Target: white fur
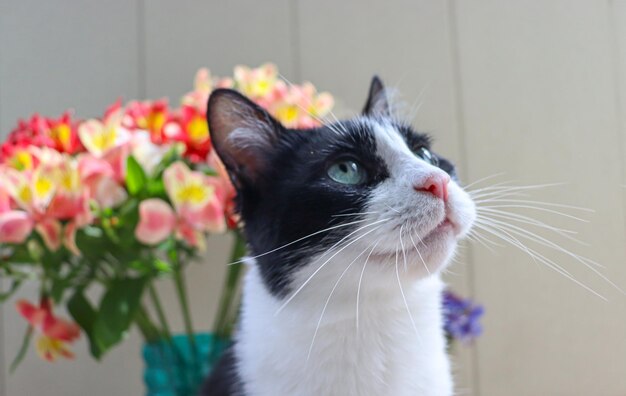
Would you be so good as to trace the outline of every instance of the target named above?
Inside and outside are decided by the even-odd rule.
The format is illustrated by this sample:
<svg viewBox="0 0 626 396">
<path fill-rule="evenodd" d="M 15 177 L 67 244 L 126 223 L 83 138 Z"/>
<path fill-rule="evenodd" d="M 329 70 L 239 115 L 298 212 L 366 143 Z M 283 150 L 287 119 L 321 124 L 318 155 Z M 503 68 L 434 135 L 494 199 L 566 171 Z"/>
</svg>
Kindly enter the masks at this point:
<svg viewBox="0 0 626 396">
<path fill-rule="evenodd" d="M 441 293 L 444 286 L 439 275 L 453 254 L 457 239 L 466 234 L 475 217 L 474 205 L 465 192 L 451 180 L 447 205 L 427 193 L 415 191 L 413 187 L 433 173 L 443 172 L 412 154 L 394 128 L 380 121 L 364 120 L 376 133 L 378 154 L 385 162 L 392 176 L 374 190 L 363 228 L 328 252 L 312 257 L 311 262 L 294 273 L 292 294 L 282 300 L 270 294 L 252 260 L 245 284 L 240 331 L 237 335 L 236 352 L 239 359 L 239 373 L 244 383 L 246 395 L 272 396 L 289 395 L 377 395 L 445 396 L 453 394 L 453 385 L 442 326 Z M 454 223 L 453 227 L 438 227 L 446 217 Z"/>
</svg>

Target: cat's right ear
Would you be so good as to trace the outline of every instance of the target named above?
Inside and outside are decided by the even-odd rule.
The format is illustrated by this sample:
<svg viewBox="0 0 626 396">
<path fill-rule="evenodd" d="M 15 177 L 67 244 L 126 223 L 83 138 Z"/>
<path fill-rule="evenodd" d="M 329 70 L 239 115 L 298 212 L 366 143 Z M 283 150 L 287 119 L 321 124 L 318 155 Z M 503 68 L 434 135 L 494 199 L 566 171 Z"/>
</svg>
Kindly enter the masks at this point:
<svg viewBox="0 0 626 396">
<path fill-rule="evenodd" d="M 375 75 L 372 79 L 367 100 L 362 112 L 365 116 L 384 117 L 389 117 L 391 113 L 390 105 L 386 89 L 381 79 Z"/>
<path fill-rule="evenodd" d="M 278 141 L 280 134 L 284 131 L 284 127 L 262 108 L 236 91 L 228 89 L 217 89 L 210 95 L 207 107 L 207 120 L 213 147 L 226 167 L 236 188 L 241 188 L 243 184 L 254 185 L 259 181 L 268 165 L 267 160 L 272 149 Z"/>
</svg>

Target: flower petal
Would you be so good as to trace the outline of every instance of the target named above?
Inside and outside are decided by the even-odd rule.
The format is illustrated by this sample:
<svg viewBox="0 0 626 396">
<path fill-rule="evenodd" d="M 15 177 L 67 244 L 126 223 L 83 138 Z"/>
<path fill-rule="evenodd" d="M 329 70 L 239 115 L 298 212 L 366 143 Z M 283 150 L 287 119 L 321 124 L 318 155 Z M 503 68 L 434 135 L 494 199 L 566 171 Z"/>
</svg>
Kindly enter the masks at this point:
<svg viewBox="0 0 626 396">
<path fill-rule="evenodd" d="M 78 338 L 80 335 L 80 329 L 77 324 L 64 319 L 55 317 L 51 312 L 47 312 L 47 314 L 44 318 L 42 325 L 42 330 L 43 334 L 53 339 L 71 342 Z"/>
<path fill-rule="evenodd" d="M 135 235 L 138 240 L 144 244 L 153 245 L 165 240 L 173 231 L 175 227 L 176 221 L 175 215 L 171 207 L 165 201 L 158 199 L 149 199 L 142 202 L 139 207 L 139 214 L 140 218 L 139 223 L 135 231 Z"/>
<path fill-rule="evenodd" d="M 27 212 L 21 211 L 8 211 L 10 212 L 0 213 L 0 243 L 11 243 L 18 244 L 24 242 L 27 237 L 31 234 L 34 224 L 32 218 Z"/>
<path fill-rule="evenodd" d="M 107 177 L 101 177 L 95 185 L 94 198 L 102 208 L 112 208 L 117 206 L 126 200 L 128 196 L 125 189 L 120 186 L 115 180 Z"/>
<path fill-rule="evenodd" d="M 81 256 L 81 253 L 76 244 L 75 237 L 76 236 L 77 224 L 74 220 L 65 226 L 63 233 L 63 244 L 70 252 L 76 256 Z"/>
<path fill-rule="evenodd" d="M 60 222 L 52 219 L 45 219 L 37 224 L 35 228 L 40 235 L 43 239 L 47 247 L 52 251 L 58 250 L 62 242 L 61 235 L 62 228 Z"/>
<path fill-rule="evenodd" d="M 37 352 L 41 358 L 47 361 L 52 362 L 56 360 L 60 356 L 70 359 L 74 359 L 74 354 L 68 349 L 64 341 L 57 339 L 52 338 L 45 336 L 40 336 L 37 340 L 35 345 Z"/>
</svg>

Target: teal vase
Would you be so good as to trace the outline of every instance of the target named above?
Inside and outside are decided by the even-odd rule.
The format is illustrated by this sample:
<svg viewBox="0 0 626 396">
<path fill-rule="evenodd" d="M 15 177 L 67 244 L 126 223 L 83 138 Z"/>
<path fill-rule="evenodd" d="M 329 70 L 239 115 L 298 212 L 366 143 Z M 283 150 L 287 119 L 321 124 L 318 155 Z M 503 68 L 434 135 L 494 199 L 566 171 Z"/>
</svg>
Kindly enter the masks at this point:
<svg viewBox="0 0 626 396">
<path fill-rule="evenodd" d="M 207 333 L 201 333 L 194 336 L 195 343 L 192 347 L 188 335 L 175 335 L 170 342 L 164 340 L 157 342 L 145 344 L 143 348 L 143 356 L 145 364 L 144 380 L 146 387 L 146 396 L 195 396 L 203 381 L 230 342 L 215 339 L 214 335 Z"/>
</svg>

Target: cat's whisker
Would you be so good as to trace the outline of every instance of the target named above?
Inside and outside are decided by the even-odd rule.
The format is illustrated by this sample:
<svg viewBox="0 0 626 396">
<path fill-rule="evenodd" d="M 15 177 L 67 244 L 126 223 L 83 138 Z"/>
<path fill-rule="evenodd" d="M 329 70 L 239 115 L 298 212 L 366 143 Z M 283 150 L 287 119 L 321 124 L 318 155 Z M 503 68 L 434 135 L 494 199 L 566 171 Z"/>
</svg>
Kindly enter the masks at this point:
<svg viewBox="0 0 626 396">
<path fill-rule="evenodd" d="M 309 277 L 279 308 L 274 315 L 278 315 L 298 294 L 311 280 L 324 266 L 340 253 L 348 247 L 355 243 L 369 234 L 379 229 L 383 225 L 379 225 L 376 227 L 366 232 L 365 233 L 349 242 L 336 252 L 315 270 Z M 388 219 L 383 219 L 369 225 L 370 226 L 374 225 L 383 221 L 390 220 Z M 356 231 L 347 235 L 349 236 L 355 233 Z"/>
<path fill-rule="evenodd" d="M 472 197 L 475 202 L 480 201 L 494 199 L 498 199 L 512 197 L 519 197 L 523 198 L 526 197 L 530 197 L 530 195 L 516 190 L 515 191 L 507 190 L 500 190 L 498 191 L 486 192 L 473 196 Z"/>
<path fill-rule="evenodd" d="M 365 215 L 376 214 L 380 214 L 380 212 L 354 212 L 356 213 L 338 214 L 330 216 L 332 217 L 343 217 L 352 216 Z"/>
<path fill-rule="evenodd" d="M 228 264 L 229 265 L 233 265 L 245 262 L 246 260 L 259 258 L 275 252 L 307 239 L 325 232 L 331 231 L 340 228 L 345 227 L 356 224 L 362 223 L 368 221 L 368 219 L 361 219 L 358 220 L 333 226 L 327 228 L 310 234 L 290 242 L 279 247 L 263 253 L 250 257 L 235 261 Z"/>
<path fill-rule="evenodd" d="M 424 267 L 429 275 L 431 274 L 431 273 L 421 254 L 414 241 L 411 233 L 409 232 L 408 234 L 413 245 L 419 257 L 422 262 Z M 419 235 L 417 235 L 418 237 L 419 239 Z M 421 242 L 421 237 L 420 240 Z"/>
<path fill-rule="evenodd" d="M 607 301 L 605 297 L 601 295 L 586 285 L 576 279 L 567 271 L 553 261 L 549 259 L 532 249 L 526 246 L 505 231 L 500 232 L 500 231 L 486 225 L 477 223 L 476 227 L 491 234 L 519 249 L 525 252 L 531 256 L 535 262 L 539 261 L 540 262 L 556 272 L 562 275 L 579 286 L 602 299 Z"/>
<path fill-rule="evenodd" d="M 503 172 L 499 172 L 488 176 L 483 177 L 471 183 L 464 186 L 463 187 L 465 191 L 469 191 L 469 188 L 478 184 L 484 181 L 501 176 L 502 176 L 506 173 Z"/>
<path fill-rule="evenodd" d="M 605 297 L 594 290 L 574 277 L 567 271 L 558 264 L 523 244 L 518 240 L 513 237 L 507 232 L 498 228 L 499 229 L 494 229 L 493 227 L 477 221 L 476 227 L 481 229 L 507 242 L 530 255 L 533 259 L 538 260 L 549 268 L 557 272 L 584 289 L 605 301 L 609 301 Z"/>
<path fill-rule="evenodd" d="M 489 203 L 493 202 L 510 203 L 516 203 L 527 204 L 542 205 L 551 207 L 555 207 L 575 210 L 582 211 L 590 213 L 596 212 L 592 209 L 576 206 L 565 204 L 547 202 L 534 200 L 514 199 L 510 199 L 496 199 L 478 200 L 473 202 L 480 204 L 485 202 Z"/>
<path fill-rule="evenodd" d="M 404 224 L 402 224 L 400 230 L 400 237 L 399 241 L 402 249 L 402 251 L 404 258 L 404 271 L 407 272 L 407 265 L 405 249 L 404 250 L 403 236 Z"/>
<path fill-rule="evenodd" d="M 538 189 L 565 185 L 568 184 L 563 182 L 555 183 L 550 183 L 531 185 L 515 186 L 501 185 L 505 183 L 510 183 L 511 181 L 508 182 L 500 183 L 499 184 L 467 192 L 474 198 L 478 192 L 485 191 L 497 190 L 498 189 L 514 191 L 521 191 Z"/>
<path fill-rule="evenodd" d="M 340 121 L 336 116 L 332 110 L 329 110 L 329 114 L 331 115 L 335 122 L 345 133 L 349 133 L 346 127 L 342 125 Z"/>
<path fill-rule="evenodd" d="M 579 240 L 571 236 L 571 234 L 577 234 L 577 232 L 570 230 L 554 227 L 535 219 L 520 214 L 497 210 L 498 209 L 478 208 L 477 213 L 484 214 L 487 218 L 488 216 L 519 222 L 525 224 L 532 225 L 555 232 L 557 234 L 567 239 L 571 240 L 580 244 L 588 246 L 585 242 Z"/>
<path fill-rule="evenodd" d="M 490 240 L 486 237 L 477 233 L 477 232 L 473 230 L 467 235 L 467 239 L 471 241 L 475 241 L 479 243 L 492 253 L 494 254 L 496 253 L 494 249 L 486 243 L 483 241 L 487 241 L 492 244 L 496 246 L 502 246 Z"/>
<path fill-rule="evenodd" d="M 529 231 L 519 227 L 499 221 L 495 221 L 495 224 L 497 224 L 511 233 L 531 240 L 541 245 L 551 248 L 569 256 L 575 260 L 582 264 L 622 294 L 626 294 L 626 292 L 595 267 L 603 267 L 598 263 L 585 257 L 576 254 L 560 246 L 549 240 Z"/>
<path fill-rule="evenodd" d="M 472 197 L 477 196 L 481 194 L 495 191 L 508 190 L 514 189 L 514 188 L 519 186 L 508 185 L 513 182 L 514 184 L 515 180 L 508 180 L 502 182 L 496 183 L 485 187 L 477 188 L 474 190 L 466 190 Z"/>
<path fill-rule="evenodd" d="M 414 330 L 419 343 L 422 344 L 421 338 L 412 314 L 409 307 L 405 294 L 403 290 L 400 278 L 398 266 L 398 245 L 396 245 L 395 260 L 395 269 L 397 281 L 402 298 L 411 323 Z"/>
<path fill-rule="evenodd" d="M 550 209 L 537 206 L 522 204 L 496 204 L 494 205 L 483 205 L 482 208 L 514 208 L 529 209 L 546 212 L 558 215 L 575 220 L 586 223 L 590 222 L 589 221 L 566 213 Z"/>
<path fill-rule="evenodd" d="M 537 260 L 537 255 L 541 255 L 539 253 L 535 254 L 531 252 L 529 247 L 528 247 L 516 237 L 507 233 L 507 238 L 509 238 L 505 240 L 522 250 L 530 256 L 536 264 L 539 264 Z M 489 226 L 493 230 L 497 230 L 500 232 L 507 232 L 502 230 L 498 227 L 492 224 L 488 221 L 481 218 L 477 218 L 476 225 L 477 229 L 484 229 Z M 571 275 L 568 271 L 564 270 L 567 274 L 571 276 Z M 503 240 L 502 236 L 498 235 Z"/>
<path fill-rule="evenodd" d="M 307 364 L 311 355 L 317 334 L 319 330 L 325 312 L 334 293 L 340 282 L 344 276 L 354 263 L 366 252 L 367 252 L 368 248 L 366 248 L 350 262 L 342 272 L 332 288 L 326 300 L 321 313 L 318 321 L 312 338 L 307 356 Z"/>
<path fill-rule="evenodd" d="M 424 102 L 424 96 L 426 92 L 429 87 L 430 83 L 426 83 L 419 93 L 415 100 L 414 100 L 412 104 L 409 112 L 406 118 L 406 119 L 410 120 L 414 120 L 419 112 Z"/>
<path fill-rule="evenodd" d="M 298 103 L 295 103 L 297 107 L 298 107 L 306 113 L 311 117 L 316 120 L 321 124 L 327 127 L 336 133 L 340 135 L 342 134 L 342 132 L 334 127 L 332 124 L 321 118 L 312 113 Z M 279 73 L 279 77 L 283 80 L 291 87 L 294 85 L 283 75 Z M 340 123 L 336 124 L 339 125 L 343 128 Z M 343 132 L 346 133 L 347 131 Z"/>
<path fill-rule="evenodd" d="M 370 257 L 382 238 L 377 240 L 375 244 L 366 258 L 366 259 L 360 274 L 357 290 L 356 303 L 356 325 L 357 333 L 358 335 L 359 323 L 359 306 L 361 286 L 364 274 Z"/>
<path fill-rule="evenodd" d="M 383 204 L 393 211 L 397 213 L 401 213 L 400 211 L 396 209 L 385 203 Z"/>
<path fill-rule="evenodd" d="M 386 221 L 390 219 L 391 218 L 384 218 L 386 219 L 381 219 L 361 227 L 351 232 L 347 235 L 345 236 L 335 243 L 320 256 L 314 263 L 320 261 L 325 257 L 332 252 L 333 252 L 333 249 L 337 247 L 342 243 L 353 235 L 356 234 L 362 230 L 374 225 L 376 225 Z"/>
</svg>

